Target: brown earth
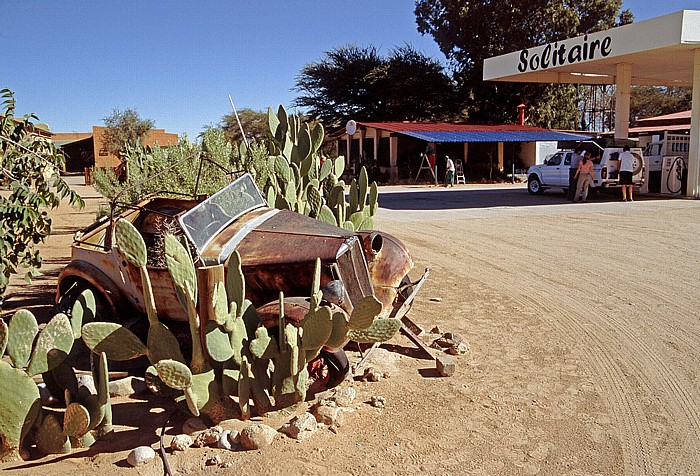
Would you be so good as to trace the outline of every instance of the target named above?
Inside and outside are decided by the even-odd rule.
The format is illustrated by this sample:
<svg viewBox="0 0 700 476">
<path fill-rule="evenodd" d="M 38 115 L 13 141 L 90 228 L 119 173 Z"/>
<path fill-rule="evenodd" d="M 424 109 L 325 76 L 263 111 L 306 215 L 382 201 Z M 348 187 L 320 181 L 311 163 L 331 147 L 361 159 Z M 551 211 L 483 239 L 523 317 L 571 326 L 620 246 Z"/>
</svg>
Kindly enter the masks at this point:
<svg viewBox="0 0 700 476">
<path fill-rule="evenodd" d="M 280 436 L 271 449 L 237 453 L 205 447 L 168 457 L 176 474 L 342 474 L 589 475 L 617 475 L 700 474 L 700 398 L 697 363 L 700 359 L 700 295 L 697 291 L 700 262 L 700 201 L 649 199 L 626 204 L 603 198 L 587 204 L 569 204 L 556 194 L 530 198 L 522 187 L 501 187 L 495 191 L 472 185 L 451 190 L 383 188 L 378 227 L 403 239 L 415 255 L 414 279 L 427 266 L 432 271 L 409 316 L 428 331 L 434 326 L 464 335 L 472 347 L 467 354 L 454 357 L 458 368 L 451 378 L 437 378 L 432 361 L 422 358 L 410 341 L 400 335 L 374 352 L 370 364 L 390 377 L 377 382 L 348 381 L 358 392 L 355 408 L 337 434 L 324 429 L 302 443 Z M 125 458 L 131 448 L 145 443 L 157 449 L 158 432 L 171 408 L 166 400 L 143 397 L 114 401 L 115 441 L 98 443 L 91 449 L 19 463 L 0 465 L 0 473 L 70 475 L 164 474 L 160 459 L 141 469 L 127 468 Z M 46 275 L 30 287 L 14 280 L 7 304 L 10 309 L 29 307 L 46 317 L 57 273 L 68 260 L 72 232 L 91 222 L 100 199 L 90 188 L 78 187 L 89 205 L 80 213 L 65 206 L 53 213 L 56 232 L 43 248 Z M 279 427 L 305 405 L 255 420 Z M 229 469 L 206 467 L 204 461 L 215 453 L 234 465 Z M 373 394 L 386 397 L 388 406 L 381 410 L 366 404 Z M 167 435 L 176 434 L 183 419 L 179 417 Z M 229 420 L 224 427 L 240 428 L 243 423 Z M 358 352 L 349 351 L 350 361 L 359 359 Z M 426 341 L 437 336 L 424 333 Z"/>
</svg>

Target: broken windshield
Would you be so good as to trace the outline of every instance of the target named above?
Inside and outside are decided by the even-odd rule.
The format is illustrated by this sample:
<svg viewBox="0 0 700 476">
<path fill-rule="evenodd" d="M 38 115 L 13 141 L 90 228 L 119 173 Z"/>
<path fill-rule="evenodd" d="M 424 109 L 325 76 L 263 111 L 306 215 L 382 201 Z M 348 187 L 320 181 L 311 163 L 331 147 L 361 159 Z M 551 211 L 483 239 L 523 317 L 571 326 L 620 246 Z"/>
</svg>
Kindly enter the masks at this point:
<svg viewBox="0 0 700 476">
<path fill-rule="evenodd" d="M 253 209 L 267 205 L 261 195 L 252 178 L 249 174 L 245 174 L 220 191 L 181 216 L 179 220 L 186 234 L 195 245 L 200 254 L 211 239 L 230 223 L 242 215 Z"/>
</svg>

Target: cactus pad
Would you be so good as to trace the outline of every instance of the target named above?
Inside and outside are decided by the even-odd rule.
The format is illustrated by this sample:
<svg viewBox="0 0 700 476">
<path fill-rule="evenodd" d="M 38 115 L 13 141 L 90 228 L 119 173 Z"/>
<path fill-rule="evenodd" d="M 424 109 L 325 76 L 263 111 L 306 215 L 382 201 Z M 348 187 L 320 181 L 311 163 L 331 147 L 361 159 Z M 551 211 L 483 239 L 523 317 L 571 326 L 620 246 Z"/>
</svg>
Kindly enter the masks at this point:
<svg viewBox="0 0 700 476">
<path fill-rule="evenodd" d="M 36 341 L 27 370 L 27 373 L 32 376 L 54 369 L 63 362 L 70 352 L 74 341 L 73 330 L 69 319 L 65 314 L 59 313 L 52 318 L 46 326 L 39 334 Z"/>
<path fill-rule="evenodd" d="M 234 353 L 231 343 L 229 334 L 220 326 L 214 321 L 208 321 L 205 326 L 205 344 L 208 355 L 216 362 L 224 362 L 232 357 Z"/>
<path fill-rule="evenodd" d="M 9 335 L 9 330 L 7 325 L 3 319 L 0 319 L 0 358 L 4 353 L 6 348 Z"/>
<path fill-rule="evenodd" d="M 82 404 L 74 402 L 67 406 L 64 416 L 63 431 L 65 435 L 72 437 L 80 437 L 86 434 L 90 425 L 90 415 L 87 409 Z"/>
<path fill-rule="evenodd" d="M 376 317 L 381 314 L 383 307 L 382 303 L 372 295 L 365 297 L 356 303 L 348 323 L 348 328 L 355 330 L 363 330 L 369 328 Z"/>
<path fill-rule="evenodd" d="M 267 329 L 262 326 L 256 330 L 255 337 L 250 343 L 249 348 L 253 356 L 259 359 L 270 359 L 275 357 L 278 353 L 277 343 L 273 339 L 269 337 Z"/>
<path fill-rule="evenodd" d="M 135 266 L 140 268 L 146 266 L 147 258 L 147 252 L 145 243 L 141 235 L 131 222 L 125 219 L 121 219 L 116 222 L 115 229 L 115 237 L 116 245 L 127 260 Z"/>
<path fill-rule="evenodd" d="M 35 438 L 38 451 L 43 454 L 62 454 L 71 452 L 71 446 L 68 437 L 63 433 L 62 424 L 58 417 L 54 413 L 50 413 L 44 416 L 42 423 L 37 429 Z"/>
<path fill-rule="evenodd" d="M 241 267 L 241 259 L 238 251 L 234 251 L 231 255 L 228 261 L 226 273 L 226 291 L 229 300 L 235 302 L 239 310 L 242 308 L 245 297 L 245 283 Z"/>
<path fill-rule="evenodd" d="M 167 385 L 171 388 L 179 390 L 184 390 L 192 385 L 192 374 L 189 368 L 183 363 L 173 360 L 163 360 L 154 364 L 154 366 L 158 373 L 159 378 Z"/>
<path fill-rule="evenodd" d="M 74 338 L 77 339 L 81 337 L 81 330 L 84 323 L 92 322 L 95 320 L 96 312 L 96 302 L 95 297 L 91 289 L 85 289 L 77 298 L 71 310 L 71 324 L 73 331 Z"/>
<path fill-rule="evenodd" d="M 19 448 L 22 441 L 33 425 L 41 409 L 39 390 L 35 382 L 22 370 L 14 368 L 5 361 L 0 360 L 0 405 L 0 461 L 19 460 Z"/>
<path fill-rule="evenodd" d="M 150 362 L 153 364 L 161 360 L 170 359 L 185 363 L 185 360 L 180 349 L 177 339 L 171 331 L 161 322 L 157 322 L 149 327 L 147 342 L 147 354 Z"/>
<path fill-rule="evenodd" d="M 301 322 L 302 334 L 302 350 L 317 350 L 324 346 L 332 332 L 332 313 L 329 307 L 324 306 L 315 310 L 311 308 L 305 317 Z"/>
<path fill-rule="evenodd" d="M 348 325 L 345 313 L 340 311 L 338 312 L 334 312 L 332 316 L 332 331 L 326 342 L 325 346 L 334 349 L 342 347 L 347 341 Z"/>
<path fill-rule="evenodd" d="M 31 354 L 33 344 L 39 329 L 36 319 L 30 311 L 22 309 L 16 312 L 13 316 L 8 327 L 8 331 L 7 352 L 16 368 L 22 368 L 26 366 Z"/>
<path fill-rule="evenodd" d="M 119 324 L 107 322 L 94 322 L 86 324 L 83 328 L 82 333 L 83 342 L 94 352 L 97 353 L 105 352 L 110 360 L 115 360 L 120 361 L 132 359 L 147 354 L 148 350 L 146 346 L 141 342 L 137 336 L 130 331 Z"/>
<path fill-rule="evenodd" d="M 246 420 L 250 418 L 250 408 L 249 404 L 250 396 L 250 378 L 247 358 L 244 356 L 242 360 L 239 376 L 238 385 L 238 400 L 242 419 Z"/>
<path fill-rule="evenodd" d="M 365 343 L 384 342 L 392 338 L 397 333 L 401 326 L 401 322 L 399 319 L 389 318 L 381 318 L 374 321 L 370 327 L 364 330 L 350 330 L 348 333 L 348 338 L 359 343 Z"/>
<path fill-rule="evenodd" d="M 166 262 L 169 273 L 174 283 L 176 292 L 178 299 L 184 308 L 188 309 L 187 295 L 196 305 L 197 295 L 197 285 L 195 269 L 192 260 L 188 251 L 178 240 L 175 236 L 167 234 L 165 237 L 165 250 Z"/>
</svg>

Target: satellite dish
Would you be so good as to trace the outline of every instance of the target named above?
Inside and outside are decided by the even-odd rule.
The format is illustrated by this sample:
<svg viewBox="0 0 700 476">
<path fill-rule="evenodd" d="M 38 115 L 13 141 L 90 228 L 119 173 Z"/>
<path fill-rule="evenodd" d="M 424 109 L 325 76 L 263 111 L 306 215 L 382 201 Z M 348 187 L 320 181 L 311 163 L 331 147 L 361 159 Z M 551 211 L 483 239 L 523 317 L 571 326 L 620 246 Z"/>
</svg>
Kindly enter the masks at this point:
<svg viewBox="0 0 700 476">
<path fill-rule="evenodd" d="M 348 135 L 352 135 L 356 132 L 357 126 L 356 122 L 353 120 L 349 120 L 346 124 L 346 131 Z"/>
</svg>

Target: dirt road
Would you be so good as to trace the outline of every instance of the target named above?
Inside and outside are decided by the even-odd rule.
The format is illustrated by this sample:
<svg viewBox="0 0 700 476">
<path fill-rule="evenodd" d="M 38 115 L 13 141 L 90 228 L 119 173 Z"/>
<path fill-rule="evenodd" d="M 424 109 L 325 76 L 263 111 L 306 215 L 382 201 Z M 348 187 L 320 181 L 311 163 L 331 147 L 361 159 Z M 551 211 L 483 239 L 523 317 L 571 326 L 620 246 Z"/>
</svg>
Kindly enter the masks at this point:
<svg viewBox="0 0 700 476">
<path fill-rule="evenodd" d="M 524 188 L 467 186 L 450 189 L 386 188 L 381 191 L 378 227 L 406 241 L 416 261 L 415 277 L 427 266 L 432 272 L 410 315 L 428 331 L 437 324 L 441 330 L 461 333 L 471 343 L 470 353 L 455 357 L 458 372 L 450 378 L 433 378 L 432 362 L 419 358 L 412 343 L 399 335 L 375 353 L 371 364 L 390 376 L 377 383 L 352 381 L 360 396 L 337 435 L 325 430 L 300 443 L 283 437 L 264 452 L 230 452 L 212 449 L 194 449 L 170 459 L 178 474 L 229 474 L 230 470 L 205 467 L 203 462 L 215 452 L 244 474 L 331 474 L 604 475 L 700 474 L 700 397 L 697 363 L 700 359 L 700 296 L 698 292 L 700 201 L 646 200 L 628 203 L 600 199 L 588 204 L 570 204 L 557 194 L 530 197 Z M 161 401 L 123 400 L 115 403 L 115 415 L 120 431 L 117 443 L 99 443 L 90 450 L 17 465 L 0 465 L 3 474 L 137 474 L 123 465 L 130 444 L 156 444 L 155 428 L 165 419 Z M 51 238 L 49 269 L 57 269 L 66 258 L 71 225 L 86 221 L 62 210 L 55 215 L 56 225 L 67 233 Z M 386 409 L 373 408 L 366 403 L 373 394 L 387 397 Z M 287 412 L 263 419 L 273 426 L 290 418 Z M 161 474 L 163 466 L 157 461 L 138 474 Z M 13 287 L 12 305 L 32 294 Z M 238 429 L 240 422 L 230 422 L 227 426 Z"/>
</svg>

